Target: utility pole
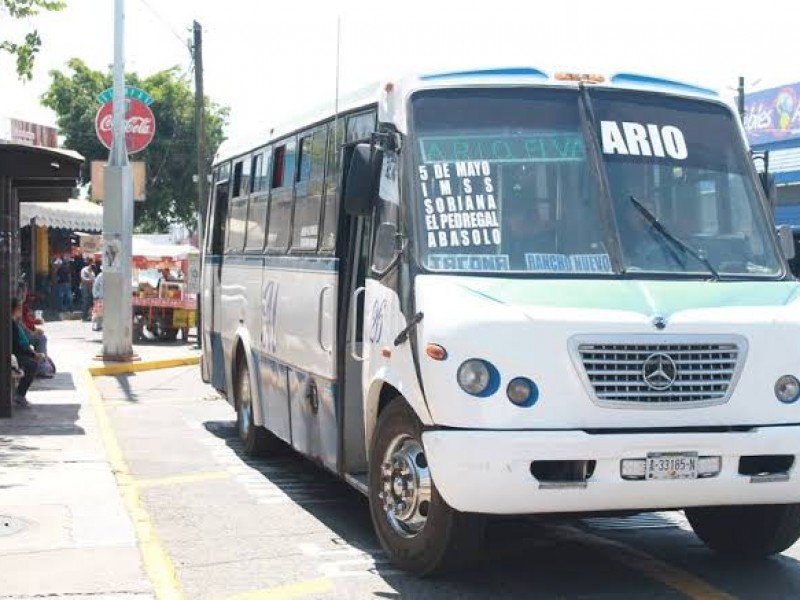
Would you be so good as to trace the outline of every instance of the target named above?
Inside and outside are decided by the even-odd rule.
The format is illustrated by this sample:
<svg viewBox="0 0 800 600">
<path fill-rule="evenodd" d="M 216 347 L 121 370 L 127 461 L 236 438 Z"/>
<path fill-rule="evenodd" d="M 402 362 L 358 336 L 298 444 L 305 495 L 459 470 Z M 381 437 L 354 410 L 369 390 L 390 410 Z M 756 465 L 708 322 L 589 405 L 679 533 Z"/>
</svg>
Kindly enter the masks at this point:
<svg viewBox="0 0 800 600">
<path fill-rule="evenodd" d="M 105 169 L 106 198 L 103 204 L 103 222 L 104 244 L 103 262 L 104 294 L 103 347 L 102 360 L 121 361 L 137 360 L 132 347 L 132 298 L 131 271 L 133 212 L 133 187 L 126 143 L 124 63 L 124 0 L 115 0 L 113 102 L 113 140 L 108 164 Z"/>
<path fill-rule="evenodd" d="M 744 123 L 745 113 L 745 80 L 743 76 L 740 76 L 738 79 L 737 95 L 738 101 L 738 110 L 741 121 Z"/>
<path fill-rule="evenodd" d="M 197 239 L 201 248 L 203 247 L 206 222 L 206 213 L 208 197 L 207 188 L 207 172 L 205 134 L 204 103 L 203 72 L 202 43 L 202 26 L 195 20 L 193 24 L 193 44 L 192 48 L 195 76 L 195 111 L 197 158 L 197 178 L 199 223 Z M 197 346 L 202 347 L 202 320 L 201 303 L 197 302 Z"/>
<path fill-rule="evenodd" d="M 199 233 L 202 237 L 204 224 L 207 199 L 207 168 L 205 152 L 204 90 L 203 85 L 202 29 L 201 25 L 194 20 L 193 27 L 193 53 L 195 76 L 195 110 L 197 157 L 198 191 L 198 208 L 200 215 L 201 230 Z"/>
</svg>

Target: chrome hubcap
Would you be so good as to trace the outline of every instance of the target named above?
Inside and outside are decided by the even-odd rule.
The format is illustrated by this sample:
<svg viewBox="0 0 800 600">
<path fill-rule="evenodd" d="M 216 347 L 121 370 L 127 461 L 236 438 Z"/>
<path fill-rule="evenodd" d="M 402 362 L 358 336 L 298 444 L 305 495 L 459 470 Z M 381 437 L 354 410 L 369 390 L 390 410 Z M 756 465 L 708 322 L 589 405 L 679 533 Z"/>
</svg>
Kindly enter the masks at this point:
<svg viewBox="0 0 800 600">
<path fill-rule="evenodd" d="M 427 520 L 431 498 L 431 480 L 426 457 L 420 443 L 409 435 L 403 434 L 393 439 L 387 448 L 381 464 L 381 489 L 379 497 L 388 522 L 396 533 L 407 538 L 415 537 L 423 528 Z"/>
</svg>

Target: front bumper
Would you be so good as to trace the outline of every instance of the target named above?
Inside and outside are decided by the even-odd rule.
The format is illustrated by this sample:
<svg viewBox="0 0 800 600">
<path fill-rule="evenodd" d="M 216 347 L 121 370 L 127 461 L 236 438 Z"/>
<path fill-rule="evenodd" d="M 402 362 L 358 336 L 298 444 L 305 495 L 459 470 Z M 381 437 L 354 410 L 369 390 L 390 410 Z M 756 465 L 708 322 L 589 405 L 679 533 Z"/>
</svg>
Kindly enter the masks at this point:
<svg viewBox="0 0 800 600">
<path fill-rule="evenodd" d="M 718 433 L 663 433 L 591 434 L 581 431 L 517 431 L 433 430 L 423 433 L 423 441 L 433 480 L 439 492 L 449 505 L 461 511 L 494 514 L 517 514 L 679 508 L 693 506 L 800 502 L 800 477 L 796 464 L 800 455 L 800 426 L 769 426 L 746 432 Z M 713 478 L 685 480 L 623 480 L 620 471 L 621 459 L 641 459 L 653 452 L 696 452 L 704 456 L 722 456 L 721 472 Z M 595 470 L 583 488 L 542 489 L 531 473 L 531 463 L 535 460 L 596 460 Z M 795 460 L 785 481 L 754 482 L 749 475 L 739 475 L 739 460 L 742 455 L 795 455 Z"/>
</svg>

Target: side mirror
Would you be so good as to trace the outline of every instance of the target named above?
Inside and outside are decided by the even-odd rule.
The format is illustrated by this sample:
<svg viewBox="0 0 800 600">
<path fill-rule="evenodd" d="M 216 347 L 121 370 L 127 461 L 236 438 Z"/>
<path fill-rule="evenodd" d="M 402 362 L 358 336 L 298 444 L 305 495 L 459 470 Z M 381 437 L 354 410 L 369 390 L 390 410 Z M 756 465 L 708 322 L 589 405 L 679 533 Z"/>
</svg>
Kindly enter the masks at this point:
<svg viewBox="0 0 800 600">
<path fill-rule="evenodd" d="M 382 164 L 383 150 L 365 143 L 356 145 L 351 156 L 345 184 L 343 202 L 345 213 L 356 216 L 367 216 L 371 214 L 378 187 Z"/>
<path fill-rule="evenodd" d="M 779 225 L 777 228 L 777 232 L 781 248 L 786 259 L 791 261 L 795 256 L 795 247 L 792 229 L 790 225 Z"/>
</svg>

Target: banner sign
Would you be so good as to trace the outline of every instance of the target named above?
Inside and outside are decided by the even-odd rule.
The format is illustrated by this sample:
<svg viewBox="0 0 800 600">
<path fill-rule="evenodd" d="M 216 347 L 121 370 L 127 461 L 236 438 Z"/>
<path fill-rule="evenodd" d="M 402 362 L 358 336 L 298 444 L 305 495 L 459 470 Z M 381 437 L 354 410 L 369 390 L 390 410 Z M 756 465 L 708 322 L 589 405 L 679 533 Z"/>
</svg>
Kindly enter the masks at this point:
<svg viewBox="0 0 800 600">
<path fill-rule="evenodd" d="M 144 91 L 135 87 L 126 86 L 125 101 L 125 137 L 127 150 L 130 155 L 143 150 L 151 143 L 155 133 L 155 118 L 150 106 L 153 102 L 152 97 Z M 95 125 L 97 136 L 106 148 L 111 149 L 113 138 L 113 89 L 107 89 L 97 96 L 101 106 L 96 115 Z"/>
<path fill-rule="evenodd" d="M 750 144 L 754 145 L 784 141 L 800 138 L 800 83 L 797 83 L 745 95 L 745 112 L 744 125 Z"/>
</svg>

